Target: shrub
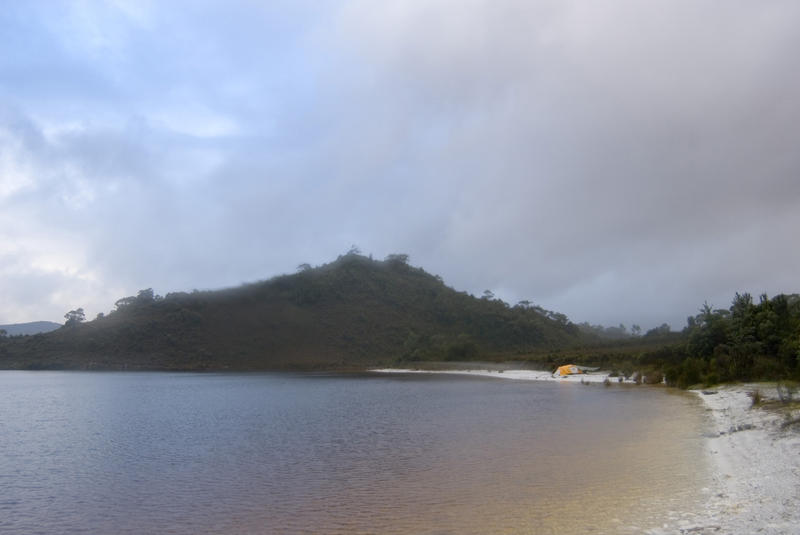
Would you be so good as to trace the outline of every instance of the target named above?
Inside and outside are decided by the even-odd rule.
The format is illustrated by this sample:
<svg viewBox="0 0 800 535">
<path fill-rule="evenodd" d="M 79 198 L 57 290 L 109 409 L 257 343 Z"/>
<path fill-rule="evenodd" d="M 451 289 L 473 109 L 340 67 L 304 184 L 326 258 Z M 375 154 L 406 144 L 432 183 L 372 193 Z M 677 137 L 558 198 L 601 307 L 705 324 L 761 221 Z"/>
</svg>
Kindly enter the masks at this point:
<svg viewBox="0 0 800 535">
<path fill-rule="evenodd" d="M 704 382 L 706 386 L 709 386 L 720 383 L 720 379 L 718 374 L 715 372 L 710 372 L 705 375 Z"/>
<path fill-rule="evenodd" d="M 766 379 L 776 379 L 784 375 L 784 371 L 780 363 L 775 359 L 764 355 L 753 358 L 753 376 L 756 377 Z"/>
<path fill-rule="evenodd" d="M 447 349 L 445 360 L 451 361 L 468 360 L 475 358 L 479 353 L 476 345 L 473 341 L 459 339 L 459 341 L 451 344 Z"/>
<path fill-rule="evenodd" d="M 664 379 L 664 375 L 661 370 L 655 369 L 651 369 L 646 371 L 642 378 L 643 382 L 646 384 L 658 384 L 662 383 Z"/>
<path fill-rule="evenodd" d="M 693 385 L 701 382 L 702 378 L 702 372 L 704 368 L 704 363 L 701 359 L 693 358 L 687 358 L 681 365 L 677 367 L 677 375 L 675 378 L 675 382 L 678 387 L 684 389 L 688 388 Z"/>
</svg>

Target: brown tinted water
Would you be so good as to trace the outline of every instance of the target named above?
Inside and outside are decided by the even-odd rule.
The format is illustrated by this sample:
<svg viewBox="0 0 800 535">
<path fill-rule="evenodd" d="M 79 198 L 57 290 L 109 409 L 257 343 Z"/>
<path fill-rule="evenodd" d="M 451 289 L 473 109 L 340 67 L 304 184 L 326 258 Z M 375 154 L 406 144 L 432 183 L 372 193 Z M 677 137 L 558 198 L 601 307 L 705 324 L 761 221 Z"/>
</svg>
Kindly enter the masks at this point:
<svg viewBox="0 0 800 535">
<path fill-rule="evenodd" d="M 641 533 L 695 507 L 708 476 L 702 451 L 703 410 L 695 398 L 657 388 L 544 383 L 444 376 L 324 376 L 273 374 L 109 374 L 0 372 L 0 531 L 11 533 L 50 532 L 300 533 Z"/>
</svg>

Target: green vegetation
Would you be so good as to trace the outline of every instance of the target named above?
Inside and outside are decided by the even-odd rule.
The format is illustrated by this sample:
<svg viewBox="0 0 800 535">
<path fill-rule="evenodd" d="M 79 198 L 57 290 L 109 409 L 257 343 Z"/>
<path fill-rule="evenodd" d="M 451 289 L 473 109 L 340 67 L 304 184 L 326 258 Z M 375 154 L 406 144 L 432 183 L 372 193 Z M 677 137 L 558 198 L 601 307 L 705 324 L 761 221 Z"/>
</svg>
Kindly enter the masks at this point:
<svg viewBox="0 0 800 535">
<path fill-rule="evenodd" d="M 131 369 L 355 369 L 378 365 L 393 365 L 432 360 L 458 361 L 487 358 L 506 360 L 539 351 L 578 347 L 595 339 L 582 333 L 563 316 L 529 306 L 515 306 L 487 297 L 481 299 L 447 287 L 440 278 L 408 264 L 408 255 L 395 254 L 380 262 L 361 255 L 355 249 L 331 263 L 315 268 L 301 263 L 297 273 L 228 290 L 171 293 L 161 298 L 150 288 L 116 302 L 114 311 L 85 322 L 81 308 L 66 313 L 67 325 L 49 334 L 0 340 L 0 368 Z"/>
<path fill-rule="evenodd" d="M 85 321 L 85 314 L 83 308 L 79 308 L 75 310 L 72 310 L 65 314 L 65 326 L 74 326 Z"/>
<path fill-rule="evenodd" d="M 548 370 L 569 362 L 611 370 L 614 377 L 635 376 L 641 382 L 666 382 L 677 387 L 741 380 L 800 380 L 800 295 L 763 296 L 756 305 L 749 294 L 736 294 L 730 309 L 714 309 L 706 303 L 697 315 L 690 317 L 682 332 L 674 332 L 665 324 L 642 335 L 639 326 L 606 327 L 571 323 L 565 315 L 543 309 L 525 300 L 512 307 L 486 290 L 480 298 L 449 288 L 440 278 L 408 264 L 408 255 L 394 253 L 381 262 L 364 256 L 355 248 L 333 262 L 316 268 L 301 263 L 296 273 L 223 291 L 177 292 L 158 297 L 151 288 L 118 300 L 113 311 L 86 322 L 82 308 L 67 312 L 65 326 L 52 332 L 30 336 L 0 336 L 0 369 L 160 369 L 215 370 L 302 369 L 361 369 L 371 366 L 422 366 L 432 362 L 515 361 L 515 365 Z"/>
<path fill-rule="evenodd" d="M 709 384 L 739 380 L 774 380 L 797 377 L 800 370 L 798 363 L 800 352 L 800 295 L 777 295 L 771 299 L 762 294 L 759 304 L 754 304 L 752 297 L 746 294 L 736 294 L 730 308 L 713 310 L 708 304 L 704 304 L 698 315 L 689 318 L 685 334 L 685 345 L 675 348 L 673 356 L 662 363 L 668 381 L 682 387 L 697 383 Z"/>
<path fill-rule="evenodd" d="M 650 331 L 640 338 L 632 337 L 615 344 L 600 345 L 587 350 L 585 354 L 570 354 L 580 364 L 597 365 L 621 371 L 626 376 L 636 371 L 650 378 L 663 376 L 668 384 L 684 388 L 699 384 L 707 385 L 735 381 L 800 379 L 800 296 L 780 294 L 770 299 L 764 294 L 756 305 L 750 295 L 736 293 L 730 309 L 714 309 L 706 303 L 697 315 L 688 318 L 686 328 L 680 333 L 674 333 L 664 326 Z"/>
</svg>

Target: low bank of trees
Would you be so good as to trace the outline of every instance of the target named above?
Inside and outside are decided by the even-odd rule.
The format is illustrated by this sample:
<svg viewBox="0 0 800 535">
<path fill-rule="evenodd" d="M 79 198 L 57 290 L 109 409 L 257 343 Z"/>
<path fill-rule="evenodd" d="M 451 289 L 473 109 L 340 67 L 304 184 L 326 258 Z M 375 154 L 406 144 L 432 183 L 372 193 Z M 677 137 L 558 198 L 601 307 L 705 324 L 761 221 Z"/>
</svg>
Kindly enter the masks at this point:
<svg viewBox="0 0 800 535">
<path fill-rule="evenodd" d="M 761 295 L 757 304 L 749 293 L 736 294 L 729 309 L 714 309 L 706 302 L 697 315 L 688 318 L 683 341 L 666 351 L 654 352 L 643 356 L 643 360 L 661 366 L 668 383 L 683 387 L 700 383 L 710 384 L 738 380 L 744 381 L 760 379 L 769 380 L 791 378 L 800 378 L 800 296 L 779 294 L 770 299 L 766 294 Z"/>
</svg>

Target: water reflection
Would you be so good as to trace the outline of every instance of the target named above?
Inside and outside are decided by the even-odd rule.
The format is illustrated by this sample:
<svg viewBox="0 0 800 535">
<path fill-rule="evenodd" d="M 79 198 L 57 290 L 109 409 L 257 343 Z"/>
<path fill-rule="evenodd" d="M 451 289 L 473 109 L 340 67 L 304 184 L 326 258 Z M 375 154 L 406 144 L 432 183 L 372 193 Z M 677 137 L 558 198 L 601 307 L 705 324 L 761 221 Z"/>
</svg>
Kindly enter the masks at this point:
<svg viewBox="0 0 800 535">
<path fill-rule="evenodd" d="M 52 373 L 0 372 L 0 487 L 0 531 L 14 533 L 44 532 L 409 533 L 548 533 L 621 532 L 648 521 L 654 525 L 669 511 L 689 508 L 706 476 L 700 453 L 702 415 L 695 399 L 639 388 L 567 385 L 454 377 L 250 375 Z M 649 518 L 636 518 L 643 509 Z"/>
</svg>

